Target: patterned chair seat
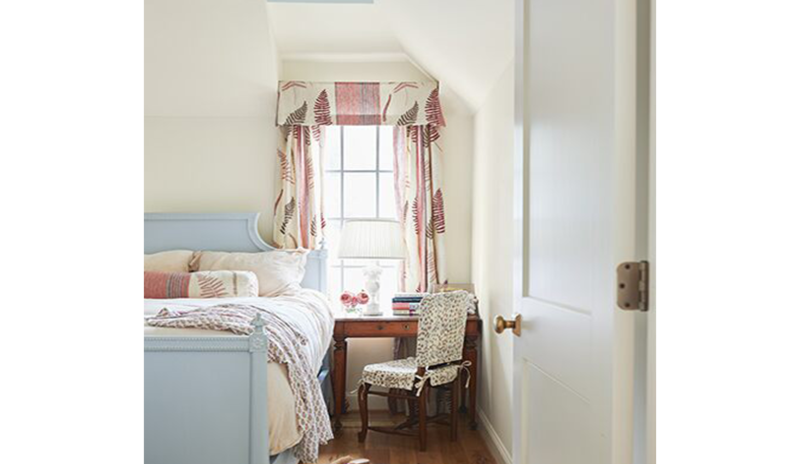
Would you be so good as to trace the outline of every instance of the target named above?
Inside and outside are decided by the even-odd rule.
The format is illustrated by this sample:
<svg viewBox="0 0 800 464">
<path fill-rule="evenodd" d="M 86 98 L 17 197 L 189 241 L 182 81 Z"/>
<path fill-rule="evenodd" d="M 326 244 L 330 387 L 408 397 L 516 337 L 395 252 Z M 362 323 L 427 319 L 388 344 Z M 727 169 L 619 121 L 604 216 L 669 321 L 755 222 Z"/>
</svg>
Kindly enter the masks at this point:
<svg viewBox="0 0 800 464">
<path fill-rule="evenodd" d="M 415 357 L 367 365 L 363 371 L 363 382 L 375 386 L 408 390 L 413 390 L 416 384 L 421 387 L 421 381 L 426 380 L 433 386 L 446 384 L 455 380 L 462 365 L 451 365 L 427 370 L 423 378 L 417 378 L 417 361 Z"/>
</svg>

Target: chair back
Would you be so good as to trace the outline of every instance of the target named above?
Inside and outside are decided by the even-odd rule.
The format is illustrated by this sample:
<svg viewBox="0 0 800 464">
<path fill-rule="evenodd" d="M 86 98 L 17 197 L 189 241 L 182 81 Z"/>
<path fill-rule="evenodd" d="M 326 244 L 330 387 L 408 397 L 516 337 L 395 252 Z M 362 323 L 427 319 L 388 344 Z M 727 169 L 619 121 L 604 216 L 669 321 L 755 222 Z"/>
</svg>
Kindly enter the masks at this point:
<svg viewBox="0 0 800 464">
<path fill-rule="evenodd" d="M 474 305 L 474 297 L 466 291 L 456 291 L 434 294 L 424 297 L 420 304 L 420 318 L 418 328 L 416 360 L 418 367 L 428 367 L 461 360 L 468 312 Z"/>
</svg>

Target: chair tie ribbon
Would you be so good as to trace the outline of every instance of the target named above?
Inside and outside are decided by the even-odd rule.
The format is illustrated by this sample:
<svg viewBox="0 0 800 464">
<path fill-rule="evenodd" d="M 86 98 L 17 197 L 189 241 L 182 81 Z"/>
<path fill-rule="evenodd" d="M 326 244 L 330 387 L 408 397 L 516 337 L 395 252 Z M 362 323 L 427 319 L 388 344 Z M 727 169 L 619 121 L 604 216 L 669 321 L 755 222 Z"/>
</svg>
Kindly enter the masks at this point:
<svg viewBox="0 0 800 464">
<path fill-rule="evenodd" d="M 426 382 L 430 380 L 432 372 L 435 372 L 435 368 L 434 370 L 427 370 L 423 376 L 415 375 L 415 378 L 419 381 L 414 385 L 417 390 L 416 396 L 420 396 L 422 388 Z M 470 372 L 467 368 L 472 365 L 470 361 L 463 361 L 461 364 L 457 365 L 459 372 L 464 370 L 467 374 L 466 378 L 465 387 L 469 386 L 470 378 Z"/>
</svg>

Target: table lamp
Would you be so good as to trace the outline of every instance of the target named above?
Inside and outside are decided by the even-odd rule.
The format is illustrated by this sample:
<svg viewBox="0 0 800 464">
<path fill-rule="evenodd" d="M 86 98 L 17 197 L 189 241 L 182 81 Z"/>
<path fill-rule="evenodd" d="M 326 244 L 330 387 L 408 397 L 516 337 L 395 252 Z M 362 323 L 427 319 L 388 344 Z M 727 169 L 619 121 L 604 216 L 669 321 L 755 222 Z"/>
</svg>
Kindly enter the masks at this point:
<svg viewBox="0 0 800 464">
<path fill-rule="evenodd" d="M 378 260 L 405 259 L 405 249 L 403 243 L 402 229 L 398 221 L 385 219 L 351 219 L 344 222 L 338 246 L 338 259 L 370 259 L 375 260 L 373 264 L 365 265 L 363 272 L 367 282 L 365 288 L 370 298 L 363 315 L 378 315 L 382 314 L 379 301 L 380 295 L 380 279 L 382 271 Z"/>
</svg>

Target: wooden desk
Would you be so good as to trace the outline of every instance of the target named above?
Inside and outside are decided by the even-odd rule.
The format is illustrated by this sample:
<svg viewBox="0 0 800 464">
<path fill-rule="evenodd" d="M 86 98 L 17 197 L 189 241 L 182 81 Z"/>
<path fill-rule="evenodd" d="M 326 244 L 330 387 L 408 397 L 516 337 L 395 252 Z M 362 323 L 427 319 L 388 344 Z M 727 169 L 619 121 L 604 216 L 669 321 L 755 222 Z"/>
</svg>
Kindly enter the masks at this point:
<svg viewBox="0 0 800 464">
<path fill-rule="evenodd" d="M 379 316 L 362 316 L 342 314 L 338 314 L 335 321 L 334 336 L 333 373 L 334 407 L 334 430 L 341 429 L 340 415 L 344 412 L 345 405 L 347 362 L 347 338 L 386 338 L 409 337 L 415 338 L 417 334 L 418 318 L 414 316 L 394 316 L 390 314 L 386 314 Z M 476 422 L 478 364 L 477 345 L 482 326 L 480 317 L 476 315 L 470 315 L 467 321 L 463 354 L 463 360 L 470 361 L 469 372 L 469 404 L 468 409 L 470 426 L 474 429 L 478 426 Z M 462 383 L 462 393 L 461 398 L 465 398 Z"/>
</svg>

